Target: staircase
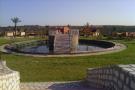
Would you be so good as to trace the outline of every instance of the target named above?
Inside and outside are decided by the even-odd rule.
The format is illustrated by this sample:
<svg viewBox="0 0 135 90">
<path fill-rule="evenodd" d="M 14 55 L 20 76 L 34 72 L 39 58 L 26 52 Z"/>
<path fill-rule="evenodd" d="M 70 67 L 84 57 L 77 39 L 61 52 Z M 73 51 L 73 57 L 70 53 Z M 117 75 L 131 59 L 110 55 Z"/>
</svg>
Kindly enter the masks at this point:
<svg viewBox="0 0 135 90">
<path fill-rule="evenodd" d="M 70 51 L 70 38 L 68 34 L 57 34 L 55 35 L 54 44 L 54 53 L 69 53 Z"/>
<path fill-rule="evenodd" d="M 21 83 L 20 88 L 20 90 L 106 90 L 104 89 L 100 89 L 94 88 L 87 86 L 82 83 L 78 82 L 74 82 L 70 81 L 72 82 L 37 82 L 31 83 L 33 82 L 29 83 Z"/>
</svg>

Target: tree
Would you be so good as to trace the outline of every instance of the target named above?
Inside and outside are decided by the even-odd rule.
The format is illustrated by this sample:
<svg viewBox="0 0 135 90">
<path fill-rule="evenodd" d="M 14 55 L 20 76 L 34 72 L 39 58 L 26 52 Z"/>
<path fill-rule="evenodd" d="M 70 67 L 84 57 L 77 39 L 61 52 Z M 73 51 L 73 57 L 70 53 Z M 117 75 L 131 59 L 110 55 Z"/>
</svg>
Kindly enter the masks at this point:
<svg viewBox="0 0 135 90">
<path fill-rule="evenodd" d="M 90 27 L 89 23 L 87 21 L 86 26 L 86 27 Z"/>
<path fill-rule="evenodd" d="M 11 18 L 11 20 L 14 24 L 14 33 L 15 31 L 14 36 L 16 36 L 17 28 L 17 23 L 21 22 L 21 20 L 17 17 L 13 17 L 15 18 Z"/>
</svg>

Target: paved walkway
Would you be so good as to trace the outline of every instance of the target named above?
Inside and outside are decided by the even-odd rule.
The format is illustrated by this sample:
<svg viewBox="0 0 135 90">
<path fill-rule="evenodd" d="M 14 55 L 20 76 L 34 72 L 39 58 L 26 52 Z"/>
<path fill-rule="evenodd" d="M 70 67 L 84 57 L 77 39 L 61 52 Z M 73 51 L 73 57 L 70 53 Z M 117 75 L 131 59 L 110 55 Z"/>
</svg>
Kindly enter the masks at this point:
<svg viewBox="0 0 135 90">
<path fill-rule="evenodd" d="M 81 82 L 74 81 L 72 82 L 47 82 L 33 83 L 21 83 L 21 87 L 20 85 L 21 89 L 22 90 L 100 90 L 102 89 L 97 89 L 89 87 L 85 85 Z"/>
</svg>

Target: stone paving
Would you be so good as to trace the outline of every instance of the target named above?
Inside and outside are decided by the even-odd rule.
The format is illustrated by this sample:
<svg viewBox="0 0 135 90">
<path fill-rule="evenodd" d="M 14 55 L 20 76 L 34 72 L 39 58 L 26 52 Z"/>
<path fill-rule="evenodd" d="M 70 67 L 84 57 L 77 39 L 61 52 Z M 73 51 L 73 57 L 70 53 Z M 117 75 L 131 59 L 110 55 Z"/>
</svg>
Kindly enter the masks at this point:
<svg viewBox="0 0 135 90">
<path fill-rule="evenodd" d="M 79 81 L 73 81 L 71 82 L 42 82 L 28 83 L 21 83 L 20 87 L 21 89 L 22 90 L 101 90 L 103 89 L 98 89 L 89 87 L 85 85 L 83 85 L 85 84 Z"/>
</svg>

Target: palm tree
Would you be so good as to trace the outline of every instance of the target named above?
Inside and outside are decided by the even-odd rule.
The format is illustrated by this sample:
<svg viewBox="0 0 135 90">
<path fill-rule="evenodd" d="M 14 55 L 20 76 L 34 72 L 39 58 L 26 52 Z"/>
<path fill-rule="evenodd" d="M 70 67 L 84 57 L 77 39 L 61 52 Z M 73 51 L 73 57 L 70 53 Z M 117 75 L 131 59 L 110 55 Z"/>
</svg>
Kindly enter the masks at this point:
<svg viewBox="0 0 135 90">
<path fill-rule="evenodd" d="M 15 31 L 14 35 L 16 36 L 17 27 L 17 23 L 21 22 L 21 20 L 17 17 L 13 17 L 15 18 L 11 18 L 11 20 L 14 24 L 14 31 Z"/>
</svg>

